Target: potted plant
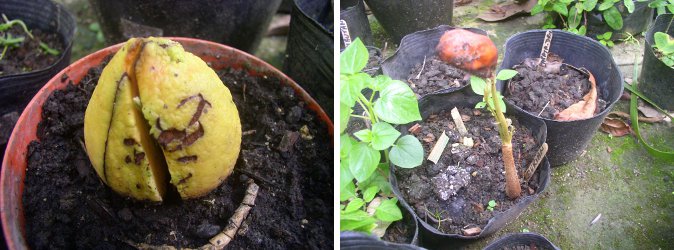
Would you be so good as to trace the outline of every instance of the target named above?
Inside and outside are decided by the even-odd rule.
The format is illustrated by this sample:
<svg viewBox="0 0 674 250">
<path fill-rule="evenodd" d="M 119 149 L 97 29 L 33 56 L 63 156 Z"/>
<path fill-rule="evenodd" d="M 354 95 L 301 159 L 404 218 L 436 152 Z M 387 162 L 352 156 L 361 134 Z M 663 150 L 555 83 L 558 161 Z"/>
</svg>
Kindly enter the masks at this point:
<svg viewBox="0 0 674 250">
<path fill-rule="evenodd" d="M 420 30 L 424 30 L 436 27 L 440 25 L 451 25 L 453 13 L 453 2 L 434 0 L 412 1 L 413 0 L 397 1 L 394 2 L 385 0 L 367 0 L 365 1 L 372 11 L 377 20 L 391 37 L 396 44 L 406 35 Z"/>
<path fill-rule="evenodd" d="M 417 139 L 409 135 L 404 136 L 392 125 L 408 123 L 420 119 L 417 100 L 409 87 L 401 81 L 395 81 L 385 75 L 379 75 L 373 78 L 362 71 L 368 60 L 368 52 L 360 39 L 356 39 L 340 56 L 341 69 L 340 74 L 341 83 L 340 92 L 340 209 L 340 231 L 358 231 L 376 235 L 385 239 L 396 240 L 405 243 L 418 244 L 416 218 L 404 206 L 402 212 L 398 205 L 398 198 L 392 192 L 389 180 L 388 166 L 390 162 L 405 168 L 414 168 L 421 163 L 423 154 L 421 145 Z M 363 95 L 363 90 L 371 90 L 369 97 Z M 354 112 L 355 106 L 362 108 L 360 112 Z"/>
<path fill-rule="evenodd" d="M 484 250 L 493 250 L 510 249 L 522 247 L 526 247 L 540 249 L 552 250 L 556 250 L 561 249 L 556 246 L 546 238 L 540 234 L 527 232 L 525 233 L 519 233 L 509 234 L 489 244 Z"/>
<path fill-rule="evenodd" d="M 674 51 L 672 44 L 672 36 L 674 36 L 674 26 L 671 21 L 674 20 L 674 14 L 665 14 L 657 17 L 655 21 L 648 31 L 645 36 L 645 44 L 643 64 L 639 80 L 638 88 L 652 100 L 666 109 L 670 110 L 674 109 L 674 101 L 670 98 L 674 93 L 671 80 L 674 75 L 674 59 L 672 55 Z"/>
<path fill-rule="evenodd" d="M 197 247 L 204 245 L 222 246 L 228 240 L 230 247 L 242 246 L 295 247 L 310 245 L 317 248 L 332 246 L 331 196 L 329 192 L 332 164 L 330 151 L 332 124 L 327 116 L 311 97 L 290 79 L 264 62 L 236 49 L 206 41 L 186 38 L 171 38 L 208 63 L 198 63 L 175 43 L 159 42 L 141 58 L 146 66 L 120 67 L 119 59 L 109 63 L 110 69 L 104 70 L 109 58 L 121 48 L 121 44 L 104 49 L 79 60 L 51 79 L 35 97 L 20 118 L 11 138 L 3 165 L 0 186 L 1 219 L 9 249 L 50 247 L 59 248 L 92 248 L 96 246 L 118 248 L 133 246 L 165 245 Z M 146 55 L 152 52 L 171 54 L 175 61 L 188 62 L 190 72 L 207 72 L 211 66 L 216 72 L 199 74 L 200 80 L 215 82 L 222 81 L 230 91 L 241 121 L 241 152 L 231 175 L 212 191 L 199 198 L 182 200 L 179 196 L 194 197 L 188 189 L 166 192 L 162 203 L 137 201 L 118 188 L 109 188 L 101 180 L 109 184 L 127 182 L 129 187 L 147 190 L 144 182 L 134 184 L 133 179 L 116 174 L 111 166 L 105 178 L 97 176 L 99 163 L 92 164 L 86 154 L 97 155 L 96 143 L 83 139 L 97 134 L 85 130 L 87 103 L 100 82 L 106 82 L 101 88 L 107 89 L 109 74 L 120 76 L 119 90 L 130 86 L 148 87 L 141 80 L 154 70 L 169 70 L 152 79 L 165 83 L 170 78 L 191 82 L 190 78 L 180 78 L 184 72 Z M 232 132 L 237 128 L 225 125 L 220 128 L 207 120 L 219 115 L 222 102 L 233 104 L 225 97 L 217 103 L 208 94 L 198 95 L 176 102 L 166 101 L 167 108 L 185 109 L 179 112 L 187 116 L 191 129 L 171 128 L 171 121 L 159 121 L 152 125 L 158 145 L 167 156 L 197 144 L 191 140 L 219 134 L 218 129 L 229 127 Z M 131 137 L 122 136 L 114 141 L 122 140 L 121 147 L 133 147 L 132 155 L 111 154 L 126 164 L 142 164 L 153 155 L 152 151 L 138 151 L 151 145 Z M 172 93 L 151 98 L 118 99 L 115 105 L 145 105 L 145 112 L 152 104 L 146 100 L 169 100 L 187 93 Z M 192 155 L 179 156 L 176 161 L 188 164 L 199 161 L 198 154 L 220 154 L 221 149 L 211 148 Z M 170 172 L 177 186 L 199 176 Z M 99 112 L 92 113 L 105 117 L 107 99 L 96 93 Z M 120 69 L 135 69 L 136 73 L 118 74 Z M 106 124 L 101 119 L 93 119 L 95 126 Z M 113 124 L 121 124 L 128 120 L 115 118 Z M 227 112 L 230 122 L 236 123 L 232 112 Z M 156 114 L 164 107 L 160 104 L 157 111 L 149 111 L 148 115 Z M 122 96 L 123 91 L 115 92 L 114 96 Z M 120 116 L 126 113 L 112 111 Z M 288 237 L 276 237 L 280 233 Z"/>
</svg>

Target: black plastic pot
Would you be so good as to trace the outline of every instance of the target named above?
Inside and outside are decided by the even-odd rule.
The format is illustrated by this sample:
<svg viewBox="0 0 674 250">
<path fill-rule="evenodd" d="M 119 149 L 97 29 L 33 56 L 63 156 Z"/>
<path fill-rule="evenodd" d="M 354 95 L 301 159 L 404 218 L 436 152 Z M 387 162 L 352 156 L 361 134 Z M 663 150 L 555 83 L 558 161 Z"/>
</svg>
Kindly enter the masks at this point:
<svg viewBox="0 0 674 250">
<path fill-rule="evenodd" d="M 340 48 L 343 49 L 346 47 L 344 38 L 346 33 L 349 41 L 354 41 L 358 36 L 365 45 L 373 45 L 373 40 L 368 18 L 366 14 L 363 0 L 345 0 L 340 2 L 340 25 L 339 23 L 340 31 Z"/>
<path fill-rule="evenodd" d="M 549 148 L 547 156 L 552 166 L 558 166 L 573 160 L 582 154 L 605 117 L 622 94 L 623 88 L 623 77 L 611 54 L 605 46 L 590 38 L 554 29 L 550 52 L 561 56 L 567 64 L 588 69 L 594 76 L 596 80 L 599 96 L 607 102 L 606 108 L 589 119 L 570 121 L 557 121 L 538 117 L 536 113 L 531 113 L 513 105 L 515 109 L 530 117 L 543 120 L 547 126 L 547 141 Z M 504 56 L 500 69 L 510 69 L 514 66 L 523 62 L 525 58 L 535 58 L 539 57 L 546 30 L 533 30 L 510 36 L 504 46 Z M 503 94 L 504 86 L 503 81 L 497 81 L 497 87 Z M 507 100 L 507 93 L 505 93 L 507 103 L 511 103 Z"/>
<path fill-rule="evenodd" d="M 655 21 L 648 31 L 645 36 L 645 49 L 642 67 L 639 79 L 638 89 L 657 104 L 666 109 L 670 110 L 674 110 L 674 69 L 666 65 L 655 56 L 653 47 L 654 43 L 654 34 L 657 32 L 664 32 L 674 37 L 674 24 L 672 24 L 668 31 L 664 31 L 674 16 L 674 14 L 664 14 L 657 17 Z"/>
<path fill-rule="evenodd" d="M 334 87 L 333 74 L 333 27 L 332 0 L 295 0 L 291 17 L 290 27 L 286 52 L 287 56 L 284 66 L 284 72 L 298 83 L 314 97 L 329 116 L 333 118 L 333 91 Z"/>
<path fill-rule="evenodd" d="M 395 42 L 399 41 L 406 35 L 416 31 L 429 29 L 442 25 L 451 25 L 453 12 L 453 1 L 439 0 L 398 0 L 394 1 L 388 0 L 365 0 L 380 24 L 393 39 Z"/>
<path fill-rule="evenodd" d="M 384 250 L 388 249 L 409 250 L 420 250 L 425 249 L 414 245 L 394 243 L 383 241 L 371 236 L 356 232 L 345 232 L 340 232 L 340 249 L 345 250 Z"/>
<path fill-rule="evenodd" d="M 537 169 L 538 177 L 538 189 L 535 194 L 520 198 L 518 202 L 509 209 L 501 213 L 497 213 L 492 219 L 490 219 L 479 235 L 473 236 L 465 236 L 457 234 L 446 234 L 439 231 L 433 226 L 420 219 L 401 194 L 397 181 L 395 173 L 397 167 L 391 167 L 391 176 L 390 180 L 394 194 L 398 197 L 401 205 L 410 209 L 419 221 L 420 227 L 420 232 L 421 246 L 431 249 L 450 249 L 462 247 L 476 239 L 491 235 L 506 226 L 506 224 L 512 221 L 548 187 L 550 179 L 550 164 L 545 156 Z M 430 95 L 423 98 L 419 101 L 419 106 L 422 118 L 425 118 L 432 114 L 438 113 L 443 110 L 447 110 L 457 107 L 464 107 L 473 108 L 477 102 L 482 101 L 480 96 L 472 95 L 458 92 L 444 94 Z M 539 146 L 545 143 L 546 133 L 546 125 L 540 120 L 526 115 L 507 104 L 508 114 L 516 117 L 521 125 L 529 128 L 533 136 L 537 146 Z M 403 127 L 400 131 L 407 131 L 407 128 Z"/>
<path fill-rule="evenodd" d="M 421 63 L 426 59 L 437 55 L 436 48 L 442 35 L 447 31 L 456 28 L 446 25 L 442 25 L 431 29 L 420 31 L 407 35 L 402 39 L 396 52 L 390 57 L 384 60 L 381 67 L 383 74 L 390 76 L 393 80 L 400 80 L 407 83 L 407 79 L 414 66 Z M 437 91 L 432 94 L 448 93 L 458 91 L 465 89 L 468 85 L 457 88 L 450 88 Z M 465 29 L 478 34 L 487 35 L 484 30 L 473 28 L 465 28 Z"/>
<path fill-rule="evenodd" d="M 11 75 L 0 76 L 0 116 L 4 114 L 16 111 L 20 114 L 28 103 L 42 86 L 57 73 L 67 66 L 70 62 L 70 58 L 72 42 L 76 27 L 75 19 L 63 6 L 48 0 L 34 0 L 30 1 L 20 0 L 3 0 L 0 6 L 0 13 L 4 13 L 10 20 L 15 19 L 22 19 L 29 28 L 37 28 L 46 32 L 54 32 L 59 34 L 65 47 L 57 61 L 49 67 L 30 72 Z"/>
<path fill-rule="evenodd" d="M 516 233 L 514 234 L 510 234 L 495 241 L 489 244 L 484 250 L 490 250 L 513 249 L 520 249 L 524 247 L 528 247 L 535 246 L 535 249 L 550 250 L 558 250 L 560 249 L 542 235 L 535 233 Z"/>
<path fill-rule="evenodd" d="M 619 30 L 614 30 L 606 24 L 606 23 L 601 12 L 595 11 L 589 12 L 587 15 L 587 30 L 586 35 L 596 40 L 596 36 L 610 31 L 613 32 L 612 40 L 614 41 L 625 38 L 623 33 L 628 32 L 631 34 L 636 36 L 647 29 L 651 23 L 653 18 L 653 9 L 648 6 L 649 2 L 642 2 L 634 1 L 635 7 L 633 13 L 629 13 L 622 0 L 614 5 L 619 11 L 623 19 L 623 27 Z"/>
<path fill-rule="evenodd" d="M 281 0 L 250 0 L 246 1 L 218 0 L 184 1 L 176 0 L 90 0 L 100 22 L 107 43 L 113 44 L 125 41 L 132 37 L 143 36 L 165 36 L 192 37 L 222 43 L 246 51 L 250 52 L 256 49 L 272 18 L 281 4 Z"/>
</svg>

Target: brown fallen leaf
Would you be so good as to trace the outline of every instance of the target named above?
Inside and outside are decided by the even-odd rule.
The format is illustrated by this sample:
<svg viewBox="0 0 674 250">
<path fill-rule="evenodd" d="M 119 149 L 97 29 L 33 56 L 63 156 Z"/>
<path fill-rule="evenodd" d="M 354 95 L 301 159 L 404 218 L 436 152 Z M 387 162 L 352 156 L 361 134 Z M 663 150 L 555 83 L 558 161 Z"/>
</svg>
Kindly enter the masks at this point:
<svg viewBox="0 0 674 250">
<path fill-rule="evenodd" d="M 654 123 L 662 121 L 666 120 L 665 119 L 665 117 L 653 117 L 651 118 L 639 116 L 638 119 L 639 122 Z M 607 116 L 614 116 L 621 117 L 625 119 L 631 119 L 629 114 L 621 111 L 614 111 L 608 114 L 610 115 Z"/>
<path fill-rule="evenodd" d="M 618 137 L 626 135 L 631 133 L 631 127 L 622 120 L 618 118 L 614 118 L 606 117 L 602 123 L 600 127 L 600 130 L 613 136 Z"/>
<path fill-rule="evenodd" d="M 426 135 L 422 140 L 428 143 L 431 143 L 435 141 L 435 137 L 434 135 L 429 133 L 429 134 Z"/>
<path fill-rule="evenodd" d="M 488 10 L 478 15 L 478 18 L 488 22 L 494 22 L 499 21 L 521 14 L 529 13 L 536 4 L 538 0 L 526 0 L 519 3 L 508 3 L 500 5 L 494 5 Z"/>
<path fill-rule="evenodd" d="M 554 120 L 561 121 L 571 121 L 584 119 L 591 118 L 594 114 L 596 109 L 597 103 L 597 96 L 596 81 L 592 73 L 588 71 L 589 76 L 589 80 L 591 84 L 591 88 L 589 92 L 583 97 L 583 100 L 573 104 L 566 109 L 555 115 Z"/>
<path fill-rule="evenodd" d="M 651 118 L 656 117 L 660 117 L 662 116 L 659 111 L 649 106 L 639 106 L 638 109 L 645 117 Z"/>
<path fill-rule="evenodd" d="M 474 236 L 480 234 L 481 230 L 481 228 L 476 226 L 471 228 L 463 229 L 461 230 L 463 235 L 466 236 Z"/>
</svg>

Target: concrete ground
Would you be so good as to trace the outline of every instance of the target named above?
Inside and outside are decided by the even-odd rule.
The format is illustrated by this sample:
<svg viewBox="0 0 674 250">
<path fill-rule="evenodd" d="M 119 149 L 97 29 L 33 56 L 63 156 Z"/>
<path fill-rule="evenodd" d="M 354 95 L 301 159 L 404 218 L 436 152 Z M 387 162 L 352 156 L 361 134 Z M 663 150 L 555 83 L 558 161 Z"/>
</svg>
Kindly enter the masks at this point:
<svg viewBox="0 0 674 250">
<path fill-rule="evenodd" d="M 613 137 L 597 130 L 586 153 L 573 162 L 553 169 L 550 186 L 539 199 L 530 206 L 514 221 L 494 235 L 474 242 L 467 249 L 482 249 L 491 242 L 507 234 L 526 231 L 542 234 L 562 249 L 674 249 L 674 163 L 660 160 L 650 156 L 634 136 Z M 489 8 L 493 1 L 476 1 L 466 6 L 455 6 L 453 21 L 455 26 L 480 28 L 487 31 L 501 52 L 505 39 L 516 33 L 542 27 L 543 16 L 523 16 L 496 23 L 487 23 L 475 18 L 478 13 Z M 639 37 L 639 43 L 618 43 L 611 51 L 624 76 L 631 79 L 635 55 L 641 61 L 644 47 L 643 37 Z M 665 150 L 674 151 L 674 125 L 670 123 L 646 124 L 640 123 L 642 132 L 648 140 Z M 386 47 L 385 53 L 388 57 L 396 51 L 395 42 L 390 39 L 374 17 L 369 15 L 377 47 Z M 619 101 L 613 110 L 629 112 L 629 101 Z M 595 224 L 589 225 L 600 214 L 600 218 Z"/>
</svg>

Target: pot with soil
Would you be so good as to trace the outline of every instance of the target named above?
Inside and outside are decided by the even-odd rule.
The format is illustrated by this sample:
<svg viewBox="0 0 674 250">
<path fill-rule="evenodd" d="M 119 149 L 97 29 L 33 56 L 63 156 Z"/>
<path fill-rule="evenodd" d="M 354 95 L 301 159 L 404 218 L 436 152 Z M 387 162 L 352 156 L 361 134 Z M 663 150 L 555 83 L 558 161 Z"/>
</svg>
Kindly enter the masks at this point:
<svg viewBox="0 0 674 250">
<path fill-rule="evenodd" d="M 597 10 L 599 3 L 594 11 L 588 12 L 586 16 L 587 20 L 587 31 L 586 36 L 596 39 L 597 35 L 603 34 L 607 32 L 613 32 L 613 36 L 611 36 L 611 40 L 615 41 L 627 38 L 627 33 L 635 36 L 646 30 L 653 20 L 653 9 L 648 6 L 650 2 L 644 1 L 634 1 L 634 9 L 632 13 L 629 13 L 628 9 L 624 5 L 623 1 L 619 1 L 614 5 L 622 17 L 622 27 L 616 30 L 608 25 L 603 13 Z M 583 24 L 584 20 L 580 22 Z"/>
<path fill-rule="evenodd" d="M 545 237 L 539 234 L 535 233 L 514 233 L 501 238 L 489 244 L 484 250 L 494 250 L 517 249 L 534 249 L 555 250 L 559 250 L 560 248 L 556 246 Z"/>
<path fill-rule="evenodd" d="M 284 63 L 284 72 L 303 87 L 309 94 L 315 98 L 324 110 L 332 117 L 334 88 L 333 79 L 333 43 L 333 10 L 332 1 L 324 0 L 294 0 L 287 46 L 287 57 Z"/>
<path fill-rule="evenodd" d="M 392 38 L 394 42 L 398 42 L 406 35 L 421 30 L 431 29 L 440 25 L 451 25 L 453 13 L 453 1 L 433 0 L 425 0 L 421 1 L 409 0 L 390 1 L 386 0 L 364 0 L 372 11 L 377 20 Z"/>
<path fill-rule="evenodd" d="M 547 142 L 550 148 L 547 155 L 552 166 L 559 166 L 575 159 L 582 154 L 605 117 L 622 94 L 623 89 L 621 73 L 607 48 L 591 38 L 557 30 L 534 30 L 517 34 L 509 38 L 504 45 L 504 57 L 500 69 L 516 69 L 519 74 L 506 83 L 499 81 L 496 86 L 504 92 L 505 100 L 517 110 L 530 117 L 543 119 L 547 126 Z M 541 53 L 545 38 L 549 37 L 546 50 L 550 53 Z M 541 59 L 543 54 L 548 55 L 543 64 Z"/>
<path fill-rule="evenodd" d="M 478 96 L 457 92 L 449 94 L 432 95 L 420 99 L 420 110 L 424 121 L 406 127 L 404 131 L 408 131 L 422 141 L 426 161 L 419 167 L 413 169 L 391 168 L 393 192 L 400 197 L 401 204 L 411 207 L 421 226 L 421 245 L 430 248 L 458 246 L 468 240 L 480 238 L 494 233 L 516 218 L 547 187 L 550 177 L 550 168 L 547 160 L 539 149 L 545 148 L 546 126 L 541 120 L 522 115 L 522 112 L 508 106 L 506 116 L 509 117 L 515 130 L 512 142 L 516 170 L 522 173 L 532 165 L 531 175 L 522 175 L 526 180 L 514 184 L 520 188 L 519 197 L 513 200 L 504 191 L 506 184 L 501 151 L 502 145 L 493 118 L 488 111 L 473 109 L 480 100 Z"/>
<path fill-rule="evenodd" d="M 657 54 L 654 48 L 655 42 L 654 36 L 656 32 L 663 32 L 674 38 L 674 24 L 672 24 L 674 18 L 674 14 L 665 14 L 657 17 L 655 21 L 648 31 L 645 36 L 645 49 L 642 68 L 639 78 L 639 82 L 638 89 L 660 106 L 668 110 L 674 110 L 674 101 L 672 98 L 674 95 L 674 82 L 671 81 L 674 79 L 674 68 L 667 65 L 659 58 L 663 56 L 662 53 Z"/>
<path fill-rule="evenodd" d="M 188 38 L 171 38 L 181 43 L 184 48 L 208 63 L 196 63 L 195 57 L 182 51 L 175 42 L 129 47 L 141 61 L 131 68 L 119 67 L 120 60 L 108 62 L 122 45 L 115 45 L 92 54 L 76 62 L 51 79 L 38 93 L 21 116 L 10 140 L 3 164 L 0 191 L 1 217 L 9 249 L 36 248 L 134 248 L 141 244 L 197 247 L 210 244 L 216 246 L 228 241 L 230 247 L 291 248 L 305 247 L 324 248 L 332 246 L 332 194 L 328 192 L 332 178 L 331 143 L 332 123 L 312 98 L 290 79 L 269 65 L 243 52 L 220 44 Z M 213 99 L 205 92 L 179 100 L 180 92 L 169 92 L 147 99 L 146 79 L 177 83 L 185 70 L 204 72 L 213 69 L 208 74 L 197 74 L 203 82 L 224 82 L 234 101 Z M 177 163 L 187 165 L 214 158 L 228 158 L 223 164 L 233 164 L 235 168 L 214 173 L 225 179 L 209 181 L 216 184 L 210 192 L 202 184 L 211 177 L 201 175 L 203 169 L 180 176 L 173 175 L 190 168 L 176 168 L 172 157 L 181 152 L 197 154 L 177 157 Z M 105 113 L 112 114 L 108 119 L 111 133 L 105 139 L 104 163 L 119 156 L 120 164 L 108 166 L 147 165 L 153 170 L 147 176 L 127 177 L 144 168 L 132 168 L 125 174 L 117 168 L 104 167 L 100 178 L 100 162 L 91 157 L 99 152 L 98 142 L 89 140 L 99 126 L 105 126 Z M 171 128 L 172 118 L 145 125 L 152 127 L 151 135 L 140 125 L 126 138 L 122 124 L 144 124 L 123 122 L 155 114 L 162 115 L 162 109 L 189 109 L 195 112 L 181 112 L 189 123 L 185 129 Z M 237 157 L 232 158 L 232 139 L 211 143 L 220 146 L 208 149 L 198 145 L 200 141 L 238 131 L 242 138 Z M 168 184 L 169 180 L 157 177 L 164 171 L 156 166 L 165 156 L 174 189 Z M 106 110 L 109 94 L 95 94 L 111 85 L 116 100 L 111 112 Z M 226 119 L 219 118 L 222 105 L 239 111 L 240 127 L 230 126 L 238 119 L 228 110 Z M 171 54 L 163 59 L 177 58 L 172 65 L 146 56 L 153 51 Z M 104 118 L 91 120 L 85 112 L 91 99 L 103 111 L 91 113 Z M 136 69 L 110 84 L 110 76 L 128 69 Z M 126 146 L 133 149 L 133 156 L 114 153 Z M 135 188 L 125 193 L 118 184 L 125 181 Z M 162 203 L 135 200 L 140 194 Z M 115 112 L 115 106 L 130 111 L 131 117 L 125 112 Z M 133 105 L 143 105 L 143 114 L 135 110 Z M 166 100 L 165 105 L 153 106 L 156 100 Z M 223 85 L 208 85 L 211 90 L 220 89 Z M 151 77 L 151 72 L 172 72 Z M 133 98 L 134 86 L 140 95 Z M 160 184 L 167 185 L 162 193 Z M 123 138 L 123 143 L 113 144 Z"/>
<path fill-rule="evenodd" d="M 145 36 L 181 36 L 198 38 L 225 44 L 249 52 L 254 51 L 258 46 L 282 0 L 262 1 L 264 0 L 248 1 L 214 0 L 198 1 L 167 1 L 155 0 L 149 1 L 127 0 L 116 1 L 92 0 L 91 4 L 97 15 L 106 38 L 109 43 L 118 43 L 127 40 L 132 37 Z"/>
<path fill-rule="evenodd" d="M 0 31 L 0 36 L 5 40 L 0 47 L 2 54 L 0 58 L 0 115 L 4 118 L 0 120 L 0 147 L 4 148 L 14 123 L 24 108 L 39 89 L 53 76 L 69 64 L 72 41 L 76 26 L 74 17 L 61 5 L 48 0 L 25 1 L 19 0 L 6 0 L 0 6 L 0 11 L 7 19 L 1 18 L 0 22 L 8 29 Z"/>
<path fill-rule="evenodd" d="M 380 240 L 371 236 L 366 235 L 362 233 L 352 232 L 340 232 L 340 249 L 344 249 L 355 250 L 361 249 L 365 250 L 372 249 L 379 249 L 383 250 L 387 249 L 410 250 L 420 250 L 425 249 L 414 245 L 406 244 L 394 243 Z"/>
<path fill-rule="evenodd" d="M 365 45 L 373 45 L 372 34 L 368 18 L 365 12 L 365 8 L 363 0 L 346 0 L 340 2 L 340 48 L 343 49 L 354 40 L 359 37 Z"/>
<path fill-rule="evenodd" d="M 456 91 L 463 91 L 468 85 L 471 73 L 481 74 L 478 72 L 467 72 L 466 68 L 462 68 L 449 64 L 443 60 L 438 49 L 439 44 L 443 35 L 450 31 L 457 31 L 460 29 L 444 25 L 432 29 L 420 31 L 407 35 L 401 40 L 400 45 L 395 53 L 384 61 L 381 66 L 384 74 L 389 76 L 393 79 L 402 81 L 408 83 L 419 99 L 425 95 L 448 93 Z M 482 30 L 473 28 L 467 28 L 463 30 L 479 35 L 486 36 L 486 32 Z"/>
</svg>

